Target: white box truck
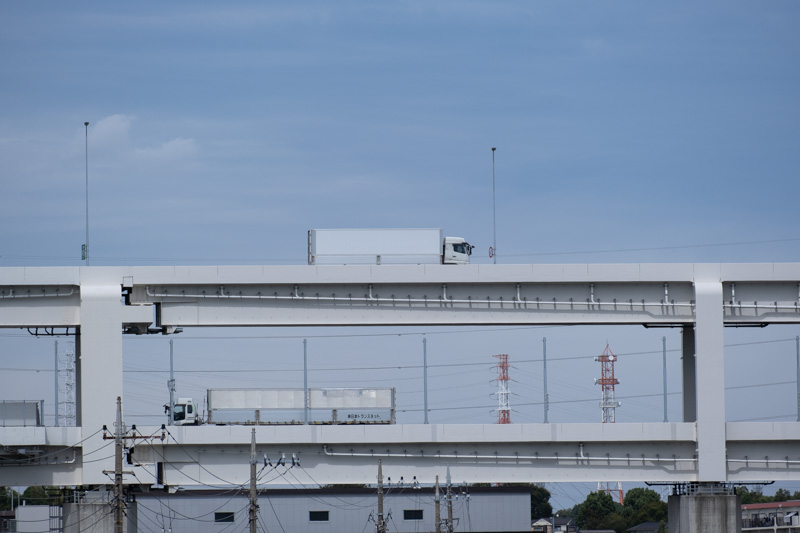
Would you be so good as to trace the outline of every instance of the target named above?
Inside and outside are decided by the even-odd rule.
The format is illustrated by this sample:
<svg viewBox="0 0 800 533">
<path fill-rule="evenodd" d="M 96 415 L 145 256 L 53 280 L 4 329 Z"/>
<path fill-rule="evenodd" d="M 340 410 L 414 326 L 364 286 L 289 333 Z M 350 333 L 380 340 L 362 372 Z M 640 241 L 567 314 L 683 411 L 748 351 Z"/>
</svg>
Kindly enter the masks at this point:
<svg viewBox="0 0 800 533">
<path fill-rule="evenodd" d="M 175 404 L 175 425 L 198 425 L 203 423 L 217 425 L 287 425 L 304 424 L 306 417 L 311 425 L 395 424 L 395 388 L 309 388 L 307 399 L 304 389 L 281 388 L 277 389 L 207 389 L 207 420 L 202 420 L 191 398 L 179 398 Z"/>
<path fill-rule="evenodd" d="M 308 265 L 375 264 L 468 264 L 473 247 L 461 237 L 443 237 L 443 229 L 433 228 L 417 228 L 415 229 L 312 229 L 308 231 Z"/>
</svg>

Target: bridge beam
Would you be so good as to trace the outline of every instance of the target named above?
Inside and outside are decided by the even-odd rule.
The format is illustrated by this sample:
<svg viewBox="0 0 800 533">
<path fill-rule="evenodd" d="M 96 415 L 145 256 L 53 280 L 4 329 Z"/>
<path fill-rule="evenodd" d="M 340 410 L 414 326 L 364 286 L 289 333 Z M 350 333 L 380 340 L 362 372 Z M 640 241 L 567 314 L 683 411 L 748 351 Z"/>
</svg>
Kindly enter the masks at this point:
<svg viewBox="0 0 800 533">
<path fill-rule="evenodd" d="M 336 267 L 140 267 L 0 268 L 0 327 L 78 327 L 78 418 L 81 430 L 80 448 L 83 458 L 58 466 L 42 460 L 26 463 L 52 473 L 54 482 L 68 477 L 83 485 L 108 482 L 102 471 L 111 465 L 97 456 L 104 443 L 98 432 L 104 423 L 113 429 L 115 398 L 122 394 L 122 331 L 148 332 L 156 314 L 162 328 L 201 326 L 431 325 L 640 324 L 683 328 L 684 424 L 663 426 L 681 433 L 665 437 L 664 448 L 649 449 L 655 438 L 626 441 L 627 450 L 618 447 L 620 434 L 605 433 L 594 441 L 597 430 L 578 424 L 570 439 L 547 431 L 571 431 L 557 425 L 546 425 L 525 442 L 503 429 L 479 427 L 488 437 L 478 438 L 470 430 L 459 438 L 422 437 L 397 425 L 401 435 L 386 459 L 401 461 L 407 450 L 417 448 L 428 457 L 439 452 L 442 461 L 449 459 L 440 446 L 450 446 L 458 456 L 529 453 L 557 457 L 557 468 L 538 463 L 548 475 L 568 471 L 570 480 L 587 475 L 563 465 L 587 463 L 595 479 L 624 479 L 610 458 L 653 454 L 655 469 L 631 467 L 630 478 L 708 482 L 766 479 L 800 479 L 797 425 L 762 424 L 743 432 L 725 421 L 723 327 L 732 326 L 800 323 L 800 264 L 718 265 L 512 265 Z M 297 449 L 323 464 L 348 464 L 336 449 L 345 446 L 353 449 L 352 465 L 371 460 L 364 446 L 384 446 L 385 439 L 344 442 L 307 434 L 310 440 L 296 441 Z M 238 435 L 238 427 L 215 432 L 207 428 L 186 428 L 204 441 L 166 444 L 169 453 L 195 452 L 230 463 L 239 441 L 228 442 L 222 434 Z M 32 428 L 0 428 L 0 443 L 19 454 L 33 440 L 59 458 L 58 438 L 37 436 Z M 514 470 L 481 458 L 463 472 L 467 479 L 514 480 Z M 0 465 L 0 475 L 24 469 L 13 462 Z M 607 456 L 608 469 L 595 468 L 597 455 Z M 672 459 L 673 469 L 662 469 Z"/>
</svg>

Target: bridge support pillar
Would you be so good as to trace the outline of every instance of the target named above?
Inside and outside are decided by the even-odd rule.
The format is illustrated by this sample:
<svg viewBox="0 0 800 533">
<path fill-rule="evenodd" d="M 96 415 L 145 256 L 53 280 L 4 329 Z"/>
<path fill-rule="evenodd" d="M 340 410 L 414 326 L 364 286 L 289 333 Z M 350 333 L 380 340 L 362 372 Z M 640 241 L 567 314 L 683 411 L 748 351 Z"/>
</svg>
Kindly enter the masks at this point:
<svg viewBox="0 0 800 533">
<path fill-rule="evenodd" d="M 77 390 L 77 424 L 82 427 L 82 450 L 87 454 L 102 449 L 105 444 L 101 430 L 106 424 L 110 434 L 114 434 L 116 415 L 116 397 L 122 395 L 122 328 L 124 308 L 120 301 L 120 285 L 101 281 L 93 284 L 85 282 L 81 287 L 80 317 L 81 321 L 76 368 L 79 379 Z M 103 458 L 103 452 L 88 457 L 89 464 L 83 472 L 84 484 L 106 484 L 111 481 L 102 471 L 114 469 L 114 456 Z"/>
<path fill-rule="evenodd" d="M 741 499 L 737 494 L 683 494 L 670 496 L 668 502 L 668 520 L 670 533 L 741 533 Z"/>
<path fill-rule="evenodd" d="M 682 380 L 683 422 L 697 422 L 697 392 L 695 337 L 694 324 L 682 327 Z"/>
</svg>

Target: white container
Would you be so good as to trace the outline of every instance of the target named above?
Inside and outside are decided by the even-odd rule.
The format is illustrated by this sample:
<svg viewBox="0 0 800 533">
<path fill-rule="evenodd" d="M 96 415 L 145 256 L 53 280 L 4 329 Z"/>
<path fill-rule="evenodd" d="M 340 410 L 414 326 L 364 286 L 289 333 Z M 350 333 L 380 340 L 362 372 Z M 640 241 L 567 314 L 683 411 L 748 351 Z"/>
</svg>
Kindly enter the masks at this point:
<svg viewBox="0 0 800 533">
<path fill-rule="evenodd" d="M 305 395 L 303 389 L 209 389 L 207 393 L 208 409 L 208 423 L 221 425 L 258 424 L 303 424 L 305 419 Z M 360 388 L 340 388 L 335 389 L 308 389 L 308 424 L 391 424 L 395 422 L 395 388 L 370 389 Z"/>
<path fill-rule="evenodd" d="M 442 229 L 429 229 L 313 229 L 308 231 L 308 261 L 309 265 L 332 264 L 441 264 L 443 247 Z"/>
</svg>

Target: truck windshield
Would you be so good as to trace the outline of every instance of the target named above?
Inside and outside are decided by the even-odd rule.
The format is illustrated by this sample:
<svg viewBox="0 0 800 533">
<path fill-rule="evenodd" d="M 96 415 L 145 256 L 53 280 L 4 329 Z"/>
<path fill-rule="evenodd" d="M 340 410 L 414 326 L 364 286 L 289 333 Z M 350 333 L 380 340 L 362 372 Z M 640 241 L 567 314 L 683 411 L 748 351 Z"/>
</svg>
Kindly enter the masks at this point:
<svg viewBox="0 0 800 533">
<path fill-rule="evenodd" d="M 173 418 L 175 421 L 184 420 L 186 414 L 184 405 L 176 404 L 174 407 L 174 414 Z"/>
</svg>

